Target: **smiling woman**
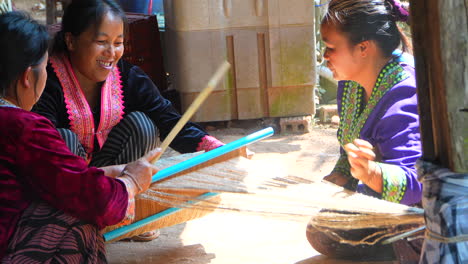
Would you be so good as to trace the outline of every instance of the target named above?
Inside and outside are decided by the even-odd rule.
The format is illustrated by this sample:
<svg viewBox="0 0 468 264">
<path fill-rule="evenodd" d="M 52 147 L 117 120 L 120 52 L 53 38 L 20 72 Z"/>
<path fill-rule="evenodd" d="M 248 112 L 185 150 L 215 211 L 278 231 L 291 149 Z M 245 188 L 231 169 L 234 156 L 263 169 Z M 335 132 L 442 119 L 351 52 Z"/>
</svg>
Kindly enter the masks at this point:
<svg viewBox="0 0 468 264">
<path fill-rule="evenodd" d="M 108 11 L 104 16 L 99 27 L 91 28 L 85 31 L 79 36 L 73 36 L 69 31 L 65 35 L 65 41 L 70 55 L 70 59 L 73 64 L 74 71 L 82 89 L 89 90 L 94 90 L 98 83 L 105 81 L 108 75 L 122 56 L 124 51 L 123 38 L 124 40 L 124 27 L 122 18 Z"/>
<path fill-rule="evenodd" d="M 71 150 L 85 159 L 89 165 L 99 167 L 123 164 L 136 160 L 155 148 L 158 134 L 163 141 L 182 116 L 174 109 L 169 101 L 161 96 L 156 86 L 140 68 L 121 59 L 124 52 L 124 40 L 127 29 L 127 20 L 125 14 L 118 4 L 112 0 L 82 0 L 72 2 L 65 11 L 62 20 L 62 29 L 56 34 L 48 68 L 48 77 L 44 94 L 33 110 L 51 120 L 55 125 Z M 177 151 L 184 153 L 204 150 L 208 151 L 223 144 L 193 123 L 188 123 L 176 137 L 170 146 Z M 116 171 L 113 175 L 118 175 L 122 171 Z"/>
<path fill-rule="evenodd" d="M 396 0 L 330 0 L 328 11 L 321 22 L 321 34 L 326 46 L 324 58 L 338 83 L 337 101 L 340 120 L 338 135 L 341 155 L 332 172 L 324 179 L 349 189 L 392 202 L 416 206 L 422 199 L 422 185 L 417 179 L 415 163 L 421 154 L 415 73 L 411 55 L 403 53 L 410 50 L 407 39 L 397 25 L 396 21 L 408 21 L 409 12 Z M 387 245 L 376 244 L 372 246 L 362 245 L 352 246 L 331 238 L 331 233 L 338 234 L 343 238 L 358 241 L 375 232 L 391 232 L 387 230 L 365 229 L 348 232 L 341 230 L 324 230 L 311 224 L 307 232 L 309 240 L 313 247 L 324 254 L 347 258 L 382 257 L 399 258 L 405 255 Z M 419 254 L 418 249 L 420 240 L 416 240 L 414 246 L 415 255 Z"/>
</svg>

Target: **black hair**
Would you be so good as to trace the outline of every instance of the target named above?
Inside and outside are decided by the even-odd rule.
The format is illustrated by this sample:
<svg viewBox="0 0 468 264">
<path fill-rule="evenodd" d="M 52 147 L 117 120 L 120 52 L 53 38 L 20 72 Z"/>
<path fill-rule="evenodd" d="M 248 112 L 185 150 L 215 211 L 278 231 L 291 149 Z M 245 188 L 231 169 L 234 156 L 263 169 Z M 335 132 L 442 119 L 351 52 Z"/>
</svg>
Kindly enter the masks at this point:
<svg viewBox="0 0 468 264">
<path fill-rule="evenodd" d="M 406 36 L 398 26 L 396 22 L 398 20 L 397 11 L 393 1 L 383 0 L 331 0 L 326 14 L 322 21 L 322 24 L 331 24 L 337 26 L 337 29 L 346 34 L 351 43 L 355 45 L 363 41 L 370 40 L 374 40 L 386 57 L 391 56 L 393 51 L 401 45 L 402 50 L 406 52 L 411 52 L 411 45 Z"/>
<path fill-rule="evenodd" d="M 11 87 L 15 87 L 22 73 L 24 73 L 28 67 L 37 65 L 41 63 L 45 57 L 48 47 L 49 36 L 46 27 L 34 20 L 26 13 L 14 11 L 0 15 L 0 97 L 5 97 L 8 91 Z M 16 88 L 13 93 L 17 97 Z M 36 71 L 34 74 L 38 75 Z"/>
<path fill-rule="evenodd" d="M 65 33 L 70 33 L 74 36 L 78 36 L 87 30 L 92 27 L 99 28 L 105 15 L 109 12 L 121 18 L 124 24 L 124 34 L 127 30 L 127 19 L 125 13 L 120 6 L 120 5 L 112 0 L 74 0 L 67 7 L 62 18 L 61 29 L 55 36 L 51 53 L 68 53 L 67 47 L 65 41 Z"/>
</svg>

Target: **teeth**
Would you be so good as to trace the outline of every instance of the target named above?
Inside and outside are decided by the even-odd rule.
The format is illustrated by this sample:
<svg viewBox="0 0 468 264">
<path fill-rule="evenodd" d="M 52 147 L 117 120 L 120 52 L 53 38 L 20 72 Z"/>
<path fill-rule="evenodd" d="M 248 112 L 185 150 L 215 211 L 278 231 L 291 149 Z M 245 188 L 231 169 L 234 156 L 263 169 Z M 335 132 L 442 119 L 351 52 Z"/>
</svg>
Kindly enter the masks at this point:
<svg viewBox="0 0 468 264">
<path fill-rule="evenodd" d="M 99 63 L 106 67 L 110 67 L 112 64 L 112 62 L 109 62 L 99 61 Z"/>
</svg>

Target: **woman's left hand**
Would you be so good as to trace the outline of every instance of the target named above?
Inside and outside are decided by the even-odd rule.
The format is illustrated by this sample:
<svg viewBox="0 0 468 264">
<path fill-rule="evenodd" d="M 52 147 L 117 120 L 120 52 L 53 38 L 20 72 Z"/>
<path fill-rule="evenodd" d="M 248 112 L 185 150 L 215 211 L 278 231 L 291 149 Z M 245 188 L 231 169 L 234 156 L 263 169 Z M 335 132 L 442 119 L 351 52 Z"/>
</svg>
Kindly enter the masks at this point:
<svg viewBox="0 0 468 264">
<path fill-rule="evenodd" d="M 376 155 L 373 150 L 373 146 L 367 141 L 359 139 L 355 139 L 353 143 L 349 143 L 344 146 L 345 151 L 347 152 L 348 158 L 351 168 L 351 173 L 353 177 L 361 181 L 375 191 L 381 194 L 382 190 L 382 173 L 380 168 L 375 161 Z"/>
</svg>

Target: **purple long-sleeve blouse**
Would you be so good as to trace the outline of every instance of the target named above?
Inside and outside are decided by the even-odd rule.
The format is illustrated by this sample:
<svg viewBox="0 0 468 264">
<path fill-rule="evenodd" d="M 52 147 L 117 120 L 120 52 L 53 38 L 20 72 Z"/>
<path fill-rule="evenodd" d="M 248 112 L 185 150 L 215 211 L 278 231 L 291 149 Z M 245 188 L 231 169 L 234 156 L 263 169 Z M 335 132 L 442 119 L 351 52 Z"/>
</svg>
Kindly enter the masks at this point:
<svg viewBox="0 0 468 264">
<path fill-rule="evenodd" d="M 380 76 L 382 89 L 375 88 L 373 94 L 378 99 L 373 102 L 372 97 L 367 104 L 359 106 L 359 99 L 357 105 L 351 107 L 350 93 L 351 89 L 347 89 L 348 82 L 339 82 L 337 99 L 340 122 L 349 122 L 348 127 L 359 126 L 354 136 L 366 140 L 372 144 L 377 155 L 377 161 L 382 170 L 383 176 L 383 194 L 377 194 L 365 185 L 359 185 L 357 191 L 390 201 L 410 205 L 416 204 L 421 201 L 422 191 L 422 184 L 418 181 L 415 166 L 416 161 L 421 155 L 421 148 L 419 126 L 419 118 L 417 106 L 416 84 L 414 67 L 406 62 L 397 61 L 391 66 L 386 68 L 387 74 L 390 70 L 392 74 L 385 75 L 383 70 Z M 345 153 L 341 147 L 341 156 L 334 170 L 349 173 L 349 164 Z M 352 116 L 365 115 L 361 123 L 350 121 Z M 340 124 L 339 136 L 344 137 L 341 133 L 346 130 L 346 124 Z M 343 139 L 340 144 L 347 143 Z M 366 114 L 366 108 L 371 109 Z M 348 141 L 353 139 L 349 137 Z"/>
</svg>

